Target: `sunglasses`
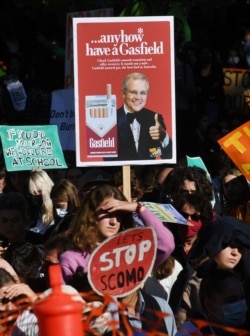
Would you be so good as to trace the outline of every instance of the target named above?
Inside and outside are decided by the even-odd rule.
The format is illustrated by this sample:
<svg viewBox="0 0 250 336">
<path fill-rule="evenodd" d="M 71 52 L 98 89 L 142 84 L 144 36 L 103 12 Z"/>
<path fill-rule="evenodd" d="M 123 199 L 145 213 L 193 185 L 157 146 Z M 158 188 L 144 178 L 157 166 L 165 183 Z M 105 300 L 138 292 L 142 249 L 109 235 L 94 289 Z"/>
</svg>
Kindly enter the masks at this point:
<svg viewBox="0 0 250 336">
<path fill-rule="evenodd" d="M 196 213 L 192 214 L 189 214 L 185 212 L 180 212 L 182 216 L 186 219 L 190 218 L 195 221 L 197 221 L 201 219 L 201 215 L 200 215 Z"/>
</svg>

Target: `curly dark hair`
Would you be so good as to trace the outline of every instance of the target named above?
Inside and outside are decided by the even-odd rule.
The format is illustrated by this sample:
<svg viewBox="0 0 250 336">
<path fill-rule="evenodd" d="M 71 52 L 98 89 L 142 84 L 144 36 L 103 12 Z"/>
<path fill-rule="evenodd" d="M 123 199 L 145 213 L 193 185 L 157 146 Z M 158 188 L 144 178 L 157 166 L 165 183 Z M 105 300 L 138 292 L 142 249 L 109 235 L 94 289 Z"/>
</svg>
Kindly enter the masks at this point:
<svg viewBox="0 0 250 336">
<path fill-rule="evenodd" d="M 176 209 L 177 211 L 181 212 L 184 205 L 188 203 L 189 204 L 193 206 L 200 215 L 200 220 L 202 221 L 203 225 L 203 226 L 209 224 L 213 219 L 213 211 L 211 202 L 206 198 L 204 197 L 202 193 L 197 192 L 193 194 L 181 193 L 173 197 L 173 205 Z"/>
<path fill-rule="evenodd" d="M 173 198 L 176 198 L 176 196 L 184 192 L 183 188 L 183 184 L 184 180 L 187 180 L 195 182 L 196 190 L 197 193 L 202 194 L 202 197 L 207 199 L 211 201 L 214 197 L 213 192 L 213 184 L 209 179 L 206 171 L 201 168 L 195 166 L 187 167 L 182 166 L 178 167 L 175 167 L 167 176 L 164 181 L 162 185 L 161 191 L 160 202 L 165 203 L 172 203 Z"/>
</svg>

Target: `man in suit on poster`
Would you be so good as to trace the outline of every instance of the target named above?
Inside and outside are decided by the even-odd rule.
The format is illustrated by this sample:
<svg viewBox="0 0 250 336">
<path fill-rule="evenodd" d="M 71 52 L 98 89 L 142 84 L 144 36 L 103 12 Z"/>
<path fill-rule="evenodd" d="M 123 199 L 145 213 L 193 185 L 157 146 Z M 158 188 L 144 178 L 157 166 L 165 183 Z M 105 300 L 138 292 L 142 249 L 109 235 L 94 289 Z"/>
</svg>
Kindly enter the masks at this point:
<svg viewBox="0 0 250 336">
<path fill-rule="evenodd" d="M 162 115 L 145 108 L 149 90 L 149 82 L 146 76 L 141 73 L 131 73 L 124 78 L 122 90 L 124 101 L 124 105 L 117 110 L 118 143 L 118 160 L 122 161 L 129 160 L 144 160 L 167 159 L 172 158 L 172 141 L 166 130 L 166 127 Z"/>
</svg>

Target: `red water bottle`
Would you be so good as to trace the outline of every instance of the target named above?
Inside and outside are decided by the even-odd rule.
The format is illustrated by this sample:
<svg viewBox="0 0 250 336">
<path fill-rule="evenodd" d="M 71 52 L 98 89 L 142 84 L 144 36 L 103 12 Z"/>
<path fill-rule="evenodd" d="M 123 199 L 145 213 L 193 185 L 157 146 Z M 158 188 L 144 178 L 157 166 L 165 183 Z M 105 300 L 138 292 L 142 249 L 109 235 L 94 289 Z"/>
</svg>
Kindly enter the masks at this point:
<svg viewBox="0 0 250 336">
<path fill-rule="evenodd" d="M 39 336 L 53 336 L 57 335 L 64 336 L 83 336 L 84 334 L 82 319 L 83 314 L 84 302 L 73 300 L 72 295 L 70 294 L 63 293 L 62 288 L 62 274 L 60 265 L 51 265 L 49 268 L 49 274 L 50 286 L 52 290 L 51 294 L 35 303 L 34 308 L 34 312 L 37 316 L 39 328 Z"/>
</svg>

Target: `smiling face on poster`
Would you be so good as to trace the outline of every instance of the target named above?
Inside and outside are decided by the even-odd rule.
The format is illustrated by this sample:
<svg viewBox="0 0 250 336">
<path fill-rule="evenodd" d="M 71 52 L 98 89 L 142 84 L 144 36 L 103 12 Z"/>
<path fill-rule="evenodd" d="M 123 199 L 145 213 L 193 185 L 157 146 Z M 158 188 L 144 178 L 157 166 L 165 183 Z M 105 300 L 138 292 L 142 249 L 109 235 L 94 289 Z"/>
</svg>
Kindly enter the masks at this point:
<svg viewBox="0 0 250 336">
<path fill-rule="evenodd" d="M 150 273 L 154 264 L 156 253 L 157 242 L 156 235 L 153 229 L 149 227 L 145 228 L 131 229 L 120 233 L 115 236 L 108 239 L 100 245 L 97 248 L 93 253 L 88 264 L 88 279 L 93 289 L 100 295 L 108 295 L 118 297 L 124 297 L 142 286 L 143 283 Z"/>
<path fill-rule="evenodd" d="M 105 166 L 129 164 L 153 164 L 176 163 L 175 106 L 174 56 L 173 18 L 168 16 L 160 17 L 141 17 L 73 18 L 74 71 L 75 108 L 76 126 L 76 153 L 78 166 L 97 166 L 101 163 Z"/>
</svg>

